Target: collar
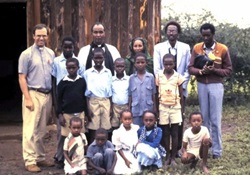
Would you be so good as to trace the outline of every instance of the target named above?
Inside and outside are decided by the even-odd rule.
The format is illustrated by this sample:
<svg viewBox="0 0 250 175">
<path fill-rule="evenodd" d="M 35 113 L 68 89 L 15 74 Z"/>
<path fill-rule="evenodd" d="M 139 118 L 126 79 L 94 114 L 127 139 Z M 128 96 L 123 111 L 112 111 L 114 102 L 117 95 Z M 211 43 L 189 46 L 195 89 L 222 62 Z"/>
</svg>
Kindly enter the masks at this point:
<svg viewBox="0 0 250 175">
<path fill-rule="evenodd" d="M 174 47 L 171 46 L 171 45 L 169 41 L 170 40 L 167 40 L 168 48 L 172 49 L 176 49 L 177 50 L 178 41 L 177 40 Z"/>
<path fill-rule="evenodd" d="M 62 52 L 60 56 L 61 60 L 60 61 L 62 62 L 67 60 L 64 56 Z M 77 60 L 77 58 L 73 53 L 72 58 L 76 58 Z"/>
<path fill-rule="evenodd" d="M 204 50 L 209 49 L 214 50 L 215 49 L 216 41 L 214 39 L 214 44 L 209 48 L 206 47 L 205 43 L 203 43 L 203 48 Z"/>
<path fill-rule="evenodd" d="M 145 72 L 145 76 L 149 76 L 149 74 L 146 70 Z M 137 77 L 137 73 L 136 71 L 133 75 L 132 73 L 133 76 Z"/>
<path fill-rule="evenodd" d="M 66 75 L 63 79 L 63 81 L 69 81 L 74 82 L 79 79 L 82 77 L 79 75 L 77 75 L 77 76 L 74 80 L 68 77 L 68 75 Z"/>
<path fill-rule="evenodd" d="M 95 66 L 92 66 L 91 71 L 92 72 L 100 73 L 104 72 L 108 72 L 108 70 L 103 64 L 103 69 L 99 72 L 93 67 Z"/>
<path fill-rule="evenodd" d="M 120 79 L 115 75 L 114 77 L 113 75 L 113 80 L 116 81 L 114 80 L 128 80 L 129 78 L 125 73 L 124 76 Z"/>
</svg>

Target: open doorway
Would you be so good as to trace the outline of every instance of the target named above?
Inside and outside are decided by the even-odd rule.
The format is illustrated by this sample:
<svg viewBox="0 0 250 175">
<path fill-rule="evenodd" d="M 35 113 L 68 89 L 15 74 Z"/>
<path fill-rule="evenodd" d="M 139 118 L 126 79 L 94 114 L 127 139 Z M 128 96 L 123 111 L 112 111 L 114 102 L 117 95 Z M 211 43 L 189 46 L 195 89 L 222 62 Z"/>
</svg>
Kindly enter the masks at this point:
<svg viewBox="0 0 250 175">
<path fill-rule="evenodd" d="M 0 43 L 1 52 L 0 57 L 0 80 L 1 84 L 0 93 L 0 121 L 21 121 L 22 117 L 21 112 L 21 93 L 18 82 L 18 59 L 22 51 L 26 49 L 27 45 L 26 22 L 26 3 L 0 3 L 0 18 L 1 24 L 0 31 L 2 39 Z"/>
</svg>

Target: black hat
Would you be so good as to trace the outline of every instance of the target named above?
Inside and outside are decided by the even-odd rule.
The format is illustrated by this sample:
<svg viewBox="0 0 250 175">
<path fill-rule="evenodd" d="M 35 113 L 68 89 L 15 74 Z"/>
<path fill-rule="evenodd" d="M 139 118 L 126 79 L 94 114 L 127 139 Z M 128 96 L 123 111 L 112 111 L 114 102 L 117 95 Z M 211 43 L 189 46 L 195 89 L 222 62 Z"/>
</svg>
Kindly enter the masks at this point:
<svg viewBox="0 0 250 175">
<path fill-rule="evenodd" d="M 213 64 L 213 60 L 212 60 L 208 57 L 205 55 L 197 55 L 195 58 L 194 62 L 194 66 L 195 68 L 204 69 L 202 68 L 206 65 L 208 66 Z"/>
</svg>

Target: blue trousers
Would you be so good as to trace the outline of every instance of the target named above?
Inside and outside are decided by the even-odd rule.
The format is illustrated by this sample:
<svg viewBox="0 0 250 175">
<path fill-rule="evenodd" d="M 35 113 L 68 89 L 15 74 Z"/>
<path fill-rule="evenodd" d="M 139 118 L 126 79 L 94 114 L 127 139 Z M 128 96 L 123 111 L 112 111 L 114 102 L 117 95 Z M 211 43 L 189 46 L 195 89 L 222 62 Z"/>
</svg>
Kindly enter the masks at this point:
<svg viewBox="0 0 250 175">
<path fill-rule="evenodd" d="M 93 162 L 96 166 L 104 168 L 105 170 L 109 170 L 112 166 L 115 152 L 114 151 L 113 149 L 109 148 L 107 148 L 102 155 L 102 153 L 97 153 L 91 158 Z M 100 172 L 96 171 L 96 174 L 100 174 Z"/>
<path fill-rule="evenodd" d="M 224 87 L 222 83 L 215 83 L 205 84 L 198 82 L 198 93 L 200 109 L 203 116 L 203 125 L 207 127 L 210 132 L 210 133 L 212 140 L 212 151 L 213 155 L 221 156 L 222 154 L 222 149 L 221 128 L 222 110 L 224 91 Z"/>
</svg>

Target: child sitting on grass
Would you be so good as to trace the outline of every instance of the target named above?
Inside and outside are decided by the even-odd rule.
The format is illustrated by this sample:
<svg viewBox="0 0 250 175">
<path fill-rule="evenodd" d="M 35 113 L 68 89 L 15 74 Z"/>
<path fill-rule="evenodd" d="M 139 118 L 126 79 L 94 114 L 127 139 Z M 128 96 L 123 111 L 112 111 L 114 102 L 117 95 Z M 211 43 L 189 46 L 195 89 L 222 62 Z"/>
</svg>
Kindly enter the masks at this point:
<svg viewBox="0 0 250 175">
<path fill-rule="evenodd" d="M 189 128 L 184 132 L 183 141 L 182 155 L 181 160 L 183 164 L 186 164 L 191 163 L 190 168 L 195 168 L 196 165 L 199 159 L 202 159 L 202 167 L 205 174 L 209 173 L 207 166 L 208 149 L 212 146 L 212 144 L 209 133 L 208 129 L 204 126 L 201 126 L 203 121 L 202 114 L 199 112 L 194 112 L 190 114 L 189 122 L 190 121 L 192 127 Z"/>
<path fill-rule="evenodd" d="M 94 169 L 95 173 L 95 174 L 99 174 L 112 175 L 113 173 L 114 168 L 116 164 L 117 159 L 113 144 L 108 140 L 108 133 L 104 128 L 100 128 L 96 130 L 95 135 L 95 139 L 89 146 L 87 151 L 88 165 L 89 166 L 88 169 Z"/>
<path fill-rule="evenodd" d="M 162 138 L 162 129 L 158 127 L 157 127 L 156 123 L 157 117 L 155 113 L 151 111 L 144 111 L 142 117 L 144 125 L 137 131 L 139 140 L 136 146 L 137 155 L 137 159 L 139 163 L 141 166 L 141 170 L 143 170 L 156 171 L 157 169 L 162 167 L 162 158 L 166 156 L 166 152 L 164 148 L 160 145 L 160 142 Z"/>
</svg>

